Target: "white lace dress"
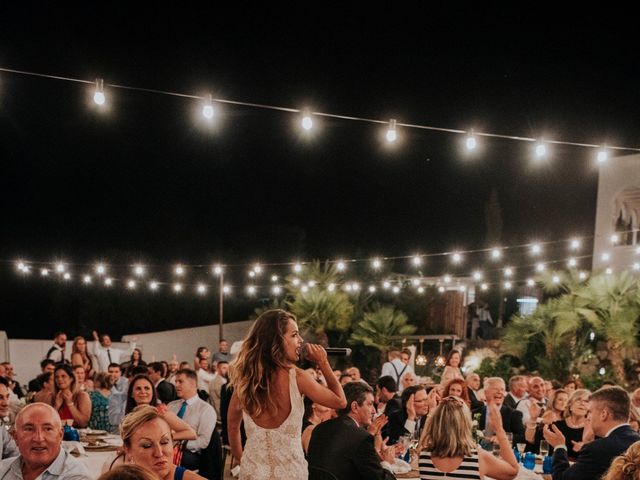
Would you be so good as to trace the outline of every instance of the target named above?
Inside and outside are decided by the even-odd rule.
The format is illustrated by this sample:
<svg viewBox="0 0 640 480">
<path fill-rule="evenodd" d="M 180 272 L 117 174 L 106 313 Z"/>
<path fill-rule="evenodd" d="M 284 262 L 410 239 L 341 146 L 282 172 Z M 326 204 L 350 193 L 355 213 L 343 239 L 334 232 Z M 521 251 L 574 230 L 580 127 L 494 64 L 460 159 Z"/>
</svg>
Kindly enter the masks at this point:
<svg viewBox="0 0 640 480">
<path fill-rule="evenodd" d="M 304 455 L 301 442 L 301 431 L 304 413 L 304 407 L 303 398 L 298 389 L 296 378 L 296 368 L 291 368 L 289 374 L 289 389 L 291 405 L 291 413 L 279 427 L 271 429 L 263 428 L 255 424 L 251 418 L 243 411 L 243 418 L 247 439 L 241 462 L 240 480 L 264 480 L 271 479 L 308 480 L 308 467 Z"/>
</svg>

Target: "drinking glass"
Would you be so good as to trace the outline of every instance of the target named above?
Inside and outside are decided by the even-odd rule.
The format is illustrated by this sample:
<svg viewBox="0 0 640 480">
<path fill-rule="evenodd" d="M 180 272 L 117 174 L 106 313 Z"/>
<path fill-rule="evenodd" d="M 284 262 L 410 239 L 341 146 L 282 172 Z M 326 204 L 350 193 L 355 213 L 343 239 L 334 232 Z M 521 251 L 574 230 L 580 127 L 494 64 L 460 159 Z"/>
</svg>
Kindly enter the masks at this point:
<svg viewBox="0 0 640 480">
<path fill-rule="evenodd" d="M 520 454 L 522 461 L 524 458 L 525 449 L 526 447 L 526 443 L 517 443 L 516 445 Z"/>
<path fill-rule="evenodd" d="M 540 445 L 540 454 L 544 457 L 548 456 L 549 450 L 549 445 L 547 441 L 545 440 L 541 440 Z"/>
</svg>

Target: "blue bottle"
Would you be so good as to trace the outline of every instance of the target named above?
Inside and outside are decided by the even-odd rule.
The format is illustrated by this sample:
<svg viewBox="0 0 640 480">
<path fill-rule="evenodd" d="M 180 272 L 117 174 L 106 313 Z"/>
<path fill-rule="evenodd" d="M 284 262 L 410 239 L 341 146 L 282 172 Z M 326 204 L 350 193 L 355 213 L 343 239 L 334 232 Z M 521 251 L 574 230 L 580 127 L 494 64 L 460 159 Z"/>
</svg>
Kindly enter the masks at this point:
<svg viewBox="0 0 640 480">
<path fill-rule="evenodd" d="M 71 426 L 67 425 L 65 425 L 63 429 L 63 440 L 68 441 L 72 440 L 72 437 Z"/>
<path fill-rule="evenodd" d="M 80 438 L 78 430 L 72 427 L 71 428 L 71 440 L 74 441 L 80 441 Z"/>
<path fill-rule="evenodd" d="M 526 452 L 524 458 L 523 465 L 526 469 L 530 470 L 534 470 L 535 466 L 535 454 L 531 452 Z"/>
<path fill-rule="evenodd" d="M 551 474 L 552 472 L 553 458 L 550 456 L 545 456 L 543 460 L 543 474 Z"/>
<path fill-rule="evenodd" d="M 517 448 L 518 447 L 513 447 L 514 454 L 517 461 L 517 463 L 521 463 L 521 456 Z"/>
</svg>

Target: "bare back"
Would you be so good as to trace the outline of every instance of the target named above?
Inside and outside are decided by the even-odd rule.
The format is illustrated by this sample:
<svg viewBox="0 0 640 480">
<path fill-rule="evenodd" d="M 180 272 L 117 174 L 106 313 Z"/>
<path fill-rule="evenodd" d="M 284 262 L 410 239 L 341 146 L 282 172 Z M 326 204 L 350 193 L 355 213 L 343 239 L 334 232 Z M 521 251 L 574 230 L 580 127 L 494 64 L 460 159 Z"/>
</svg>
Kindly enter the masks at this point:
<svg viewBox="0 0 640 480">
<path fill-rule="evenodd" d="M 259 416 L 251 417 L 255 424 L 262 428 L 268 429 L 277 428 L 288 418 L 291 412 L 291 404 L 289 384 L 289 370 L 279 368 L 273 375 L 271 387 L 271 393 L 273 401 L 278 408 L 276 412 L 270 408 L 266 408 Z"/>
</svg>

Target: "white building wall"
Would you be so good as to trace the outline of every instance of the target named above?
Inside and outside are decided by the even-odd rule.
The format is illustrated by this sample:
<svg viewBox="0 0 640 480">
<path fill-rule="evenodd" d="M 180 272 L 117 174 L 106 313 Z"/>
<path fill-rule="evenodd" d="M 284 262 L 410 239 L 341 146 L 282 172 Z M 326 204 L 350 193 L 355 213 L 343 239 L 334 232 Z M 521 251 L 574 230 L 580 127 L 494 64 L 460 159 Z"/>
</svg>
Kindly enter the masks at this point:
<svg viewBox="0 0 640 480">
<path fill-rule="evenodd" d="M 640 245 L 640 235 L 636 232 L 633 236 L 633 245 L 613 245 L 610 238 L 615 232 L 616 221 L 622 207 L 628 215 L 635 217 L 634 228 L 638 229 L 638 221 L 637 214 L 640 214 L 640 155 L 630 155 L 621 157 L 612 158 L 600 167 L 599 177 L 593 258 L 592 265 L 594 272 L 600 272 L 609 267 L 616 273 L 630 268 L 634 262 L 640 262 L 640 255 L 636 254 L 636 250 Z M 602 258 L 603 253 L 609 255 L 608 261 Z"/>
</svg>

